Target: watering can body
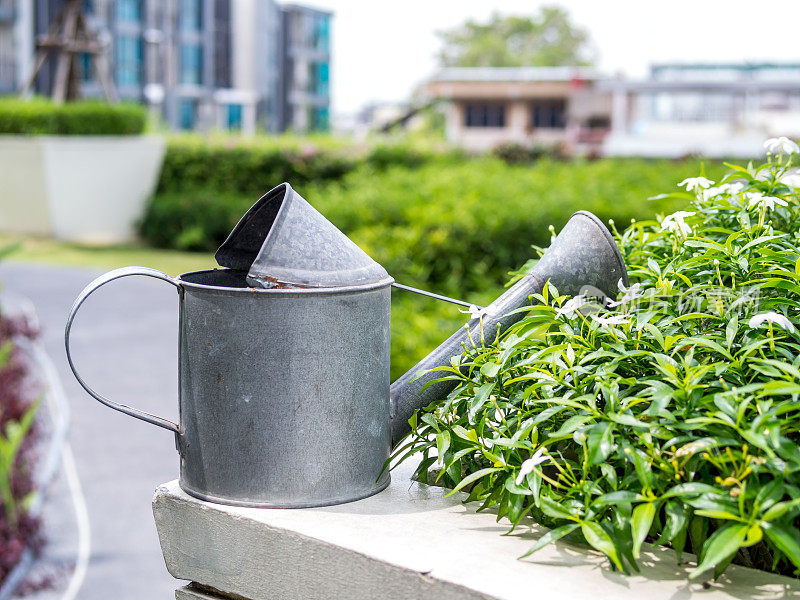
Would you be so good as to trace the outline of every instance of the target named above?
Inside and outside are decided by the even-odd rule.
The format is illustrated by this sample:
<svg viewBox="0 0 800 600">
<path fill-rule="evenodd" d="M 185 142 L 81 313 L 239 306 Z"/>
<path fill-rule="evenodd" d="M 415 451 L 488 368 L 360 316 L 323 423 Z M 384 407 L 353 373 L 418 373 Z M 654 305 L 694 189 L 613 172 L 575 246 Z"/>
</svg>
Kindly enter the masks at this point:
<svg viewBox="0 0 800 600">
<path fill-rule="evenodd" d="M 245 283 L 247 272 L 227 269 L 193 272 L 174 278 L 152 269 L 129 267 L 106 274 L 88 286 L 75 303 L 67 328 L 68 358 L 81 384 L 97 399 L 111 407 L 174 432 L 180 456 L 180 485 L 185 492 L 205 500 L 251 507 L 308 507 L 353 501 L 373 494 L 388 486 L 389 476 L 383 466 L 390 452 L 389 377 L 390 279 L 372 285 L 323 289 L 253 289 Z M 155 277 L 175 285 L 179 296 L 179 424 L 114 402 L 96 393 L 78 375 L 68 344 L 74 317 L 84 300 L 98 288 L 118 278 L 135 275 Z"/>
<path fill-rule="evenodd" d="M 454 387 L 452 382 L 432 383 L 437 373 L 418 374 L 450 363 L 450 357 L 460 354 L 469 330 L 479 327 L 477 318 L 455 333 L 392 386 L 389 377 L 391 276 L 285 184 L 264 195 L 245 215 L 216 254 L 218 263 L 227 268 L 187 273 L 174 278 L 153 269 L 130 267 L 109 272 L 88 285 L 75 301 L 64 332 L 69 364 L 80 384 L 96 399 L 112 408 L 174 432 L 180 456 L 180 485 L 187 493 L 208 501 L 255 507 L 306 507 L 336 504 L 364 498 L 385 488 L 390 480 L 386 465 L 392 446 L 407 433 L 412 412 L 444 396 Z M 70 350 L 70 333 L 77 311 L 89 295 L 112 280 L 133 275 L 155 277 L 176 286 L 179 298 L 179 424 L 112 401 L 95 392 L 79 375 Z M 547 281 L 557 282 L 560 291 L 575 294 L 584 284 L 604 294 L 614 290 L 619 279 L 627 283 L 624 264 L 608 231 L 592 214 L 576 214 L 534 270 L 488 307 L 483 328 L 502 331 L 523 316 L 520 310 Z M 583 250 L 574 250 L 575 239 Z"/>
</svg>

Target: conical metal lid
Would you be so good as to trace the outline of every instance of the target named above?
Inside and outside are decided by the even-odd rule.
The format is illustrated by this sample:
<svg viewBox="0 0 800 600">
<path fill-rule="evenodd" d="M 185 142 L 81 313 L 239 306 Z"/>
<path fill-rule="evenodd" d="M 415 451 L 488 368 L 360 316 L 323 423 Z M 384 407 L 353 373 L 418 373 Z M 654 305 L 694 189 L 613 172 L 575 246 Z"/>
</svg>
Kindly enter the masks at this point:
<svg viewBox="0 0 800 600">
<path fill-rule="evenodd" d="M 240 270 L 248 270 L 247 282 L 251 286 L 269 288 L 279 286 L 319 288 L 366 285 L 393 281 L 385 269 L 370 257 L 291 188 L 288 183 L 283 183 L 267 193 L 250 208 L 217 251 L 215 257 L 219 265 Z"/>
</svg>

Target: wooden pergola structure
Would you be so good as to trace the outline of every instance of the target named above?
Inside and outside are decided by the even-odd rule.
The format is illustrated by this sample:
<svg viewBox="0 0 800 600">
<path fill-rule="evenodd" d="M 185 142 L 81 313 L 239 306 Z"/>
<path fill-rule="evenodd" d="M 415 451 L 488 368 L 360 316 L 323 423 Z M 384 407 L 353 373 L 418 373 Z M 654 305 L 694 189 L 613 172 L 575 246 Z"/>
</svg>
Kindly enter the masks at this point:
<svg viewBox="0 0 800 600">
<path fill-rule="evenodd" d="M 67 0 L 48 32 L 37 40 L 37 48 L 33 71 L 20 90 L 21 95 L 27 94 L 33 86 L 38 75 L 48 56 L 52 55 L 56 57 L 56 71 L 51 96 L 54 102 L 58 104 L 80 98 L 81 68 L 78 55 L 88 54 L 93 57 L 92 63 L 107 99 L 111 102 L 116 101 L 116 92 L 110 76 L 110 69 L 106 48 L 97 35 L 88 25 L 82 7 L 82 0 Z"/>
</svg>

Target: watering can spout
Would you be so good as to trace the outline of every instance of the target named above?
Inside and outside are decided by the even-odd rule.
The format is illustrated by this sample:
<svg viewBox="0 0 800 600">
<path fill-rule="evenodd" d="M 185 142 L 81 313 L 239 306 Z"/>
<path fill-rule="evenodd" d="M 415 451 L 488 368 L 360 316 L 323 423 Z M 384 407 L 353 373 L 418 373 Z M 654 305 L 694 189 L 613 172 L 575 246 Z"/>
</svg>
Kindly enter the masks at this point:
<svg viewBox="0 0 800 600">
<path fill-rule="evenodd" d="M 484 310 L 483 330 L 494 332 L 499 328 L 501 333 L 524 316 L 515 310 L 529 304 L 531 295 L 541 292 L 545 283 L 549 281 L 556 287 L 559 293 L 573 296 L 582 293 L 589 295 L 614 296 L 619 282 L 628 285 L 627 271 L 622 257 L 609 231 L 595 215 L 586 211 L 579 211 L 573 215 L 545 253 L 529 273 L 510 288 Z M 426 373 L 418 377 L 418 373 L 450 364 L 451 357 L 462 354 L 462 344 L 467 343 L 467 332 L 463 326 L 390 386 L 392 445 L 396 444 L 410 429 L 408 422 L 415 411 L 445 397 L 457 385 L 452 381 L 439 381 L 424 387 L 441 376 L 440 372 Z M 472 331 L 479 325 L 476 317 L 470 325 Z"/>
</svg>

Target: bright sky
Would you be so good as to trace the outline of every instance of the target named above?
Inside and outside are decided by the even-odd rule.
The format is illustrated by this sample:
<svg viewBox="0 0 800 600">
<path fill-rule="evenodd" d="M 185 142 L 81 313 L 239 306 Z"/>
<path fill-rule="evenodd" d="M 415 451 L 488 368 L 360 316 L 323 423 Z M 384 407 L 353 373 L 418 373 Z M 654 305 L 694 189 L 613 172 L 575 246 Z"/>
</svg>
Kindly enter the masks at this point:
<svg viewBox="0 0 800 600">
<path fill-rule="evenodd" d="M 458 25 L 469 18 L 484 20 L 495 10 L 505 14 L 533 14 L 543 4 L 559 4 L 567 8 L 575 22 L 587 28 L 599 53 L 599 67 L 612 74 L 620 70 L 631 76 L 644 76 L 649 62 L 682 61 L 800 60 L 800 0 L 667 0 L 567 0 L 548 2 L 529 0 L 305 0 L 308 4 L 335 11 L 333 33 L 333 112 L 353 113 L 370 101 L 405 100 L 415 85 L 435 70 L 439 43 L 435 32 Z"/>
</svg>

